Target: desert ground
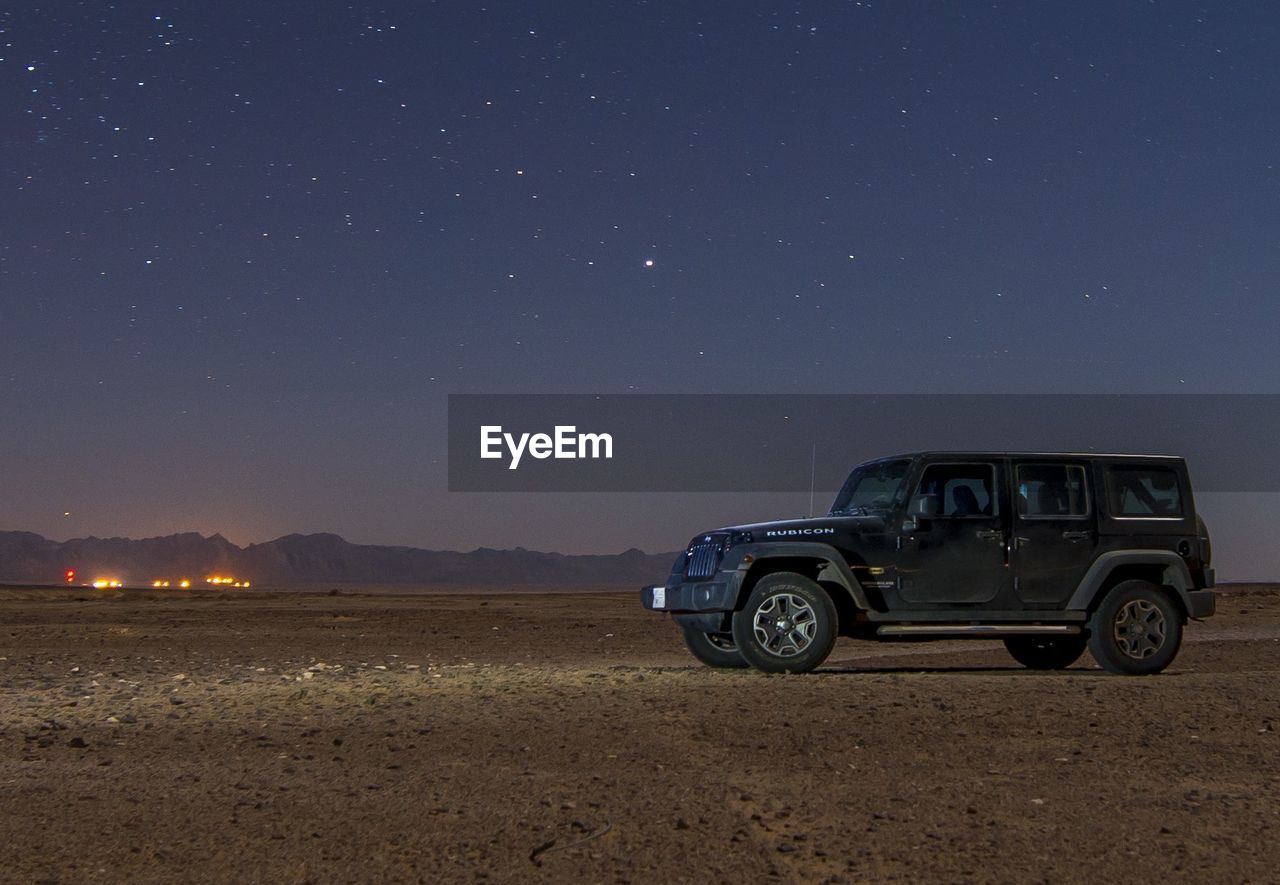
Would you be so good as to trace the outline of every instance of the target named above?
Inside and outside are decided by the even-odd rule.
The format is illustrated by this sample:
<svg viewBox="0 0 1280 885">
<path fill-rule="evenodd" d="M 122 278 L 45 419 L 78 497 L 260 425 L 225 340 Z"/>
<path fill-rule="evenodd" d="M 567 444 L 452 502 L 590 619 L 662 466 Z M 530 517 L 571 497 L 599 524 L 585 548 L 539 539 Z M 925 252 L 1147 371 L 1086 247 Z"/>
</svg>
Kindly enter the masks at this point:
<svg viewBox="0 0 1280 885">
<path fill-rule="evenodd" d="M 816 674 L 783 677 L 703 668 L 686 654 L 671 621 L 640 609 L 636 593 L 390 596 L 247 592 L 7 590 L 0 593 L 0 874 L 5 881 L 561 882 L 1276 881 L 1280 853 L 1280 589 L 1222 593 L 1216 619 L 1189 625 L 1183 651 L 1168 673 L 1147 679 L 1104 675 L 1087 657 L 1069 671 L 1043 675 L 1021 669 L 992 642 L 889 645 L 841 640 L 828 664 Z"/>
</svg>

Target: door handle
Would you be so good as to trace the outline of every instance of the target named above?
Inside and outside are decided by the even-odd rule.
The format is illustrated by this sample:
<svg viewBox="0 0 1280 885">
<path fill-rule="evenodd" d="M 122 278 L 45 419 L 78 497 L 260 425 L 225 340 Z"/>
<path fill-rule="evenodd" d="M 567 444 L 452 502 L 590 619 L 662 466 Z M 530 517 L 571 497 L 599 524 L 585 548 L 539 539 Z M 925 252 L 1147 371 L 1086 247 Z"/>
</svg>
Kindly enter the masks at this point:
<svg viewBox="0 0 1280 885">
<path fill-rule="evenodd" d="M 998 529 L 994 529 L 990 530 L 978 530 L 976 533 L 976 538 L 984 540 L 999 540 L 1003 539 L 1004 535 L 1003 531 Z"/>
<path fill-rule="evenodd" d="M 1088 531 L 1074 531 L 1068 530 L 1062 532 L 1062 538 L 1072 541 L 1088 540 L 1092 535 L 1092 533 Z"/>
</svg>

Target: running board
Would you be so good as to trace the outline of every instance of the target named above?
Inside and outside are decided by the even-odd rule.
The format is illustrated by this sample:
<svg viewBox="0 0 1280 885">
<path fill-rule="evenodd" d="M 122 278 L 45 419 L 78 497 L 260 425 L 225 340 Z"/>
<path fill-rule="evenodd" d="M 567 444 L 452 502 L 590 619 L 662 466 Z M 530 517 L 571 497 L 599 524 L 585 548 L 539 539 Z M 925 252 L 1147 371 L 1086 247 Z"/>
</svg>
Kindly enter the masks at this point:
<svg viewBox="0 0 1280 885">
<path fill-rule="evenodd" d="M 877 629 L 877 635 L 964 635 L 968 636 L 1046 634 L 1081 634 L 1081 627 L 1073 625 L 995 624 L 930 624 L 883 625 Z"/>
</svg>

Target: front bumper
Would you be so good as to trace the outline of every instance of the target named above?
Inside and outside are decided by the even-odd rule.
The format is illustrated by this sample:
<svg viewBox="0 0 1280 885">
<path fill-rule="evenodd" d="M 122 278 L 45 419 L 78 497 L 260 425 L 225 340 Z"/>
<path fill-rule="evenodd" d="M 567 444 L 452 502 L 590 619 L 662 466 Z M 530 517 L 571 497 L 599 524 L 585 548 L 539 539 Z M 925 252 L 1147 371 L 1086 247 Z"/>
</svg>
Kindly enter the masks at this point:
<svg viewBox="0 0 1280 885">
<path fill-rule="evenodd" d="M 740 572 L 718 572 L 712 579 L 705 581 L 672 583 L 665 585 L 643 587 L 641 593 L 643 607 L 650 610 L 674 612 L 708 612 L 733 611 L 737 602 L 742 576 Z"/>
<path fill-rule="evenodd" d="M 1210 590 L 1189 591 L 1185 597 L 1189 618 L 1196 619 L 1206 618 L 1214 614 L 1216 609 L 1216 598 L 1214 592 Z"/>
</svg>

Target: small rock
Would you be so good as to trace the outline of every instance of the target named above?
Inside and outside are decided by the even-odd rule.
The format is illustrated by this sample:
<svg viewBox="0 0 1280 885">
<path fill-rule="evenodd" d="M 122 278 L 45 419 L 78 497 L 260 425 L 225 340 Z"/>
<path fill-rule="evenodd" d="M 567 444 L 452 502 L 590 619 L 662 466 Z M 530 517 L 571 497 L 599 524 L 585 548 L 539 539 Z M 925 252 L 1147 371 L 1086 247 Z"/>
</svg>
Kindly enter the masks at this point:
<svg viewBox="0 0 1280 885">
<path fill-rule="evenodd" d="M 72 748 L 84 748 L 88 746 L 82 737 L 78 737 L 71 738 L 68 742 L 68 746 Z"/>
</svg>

